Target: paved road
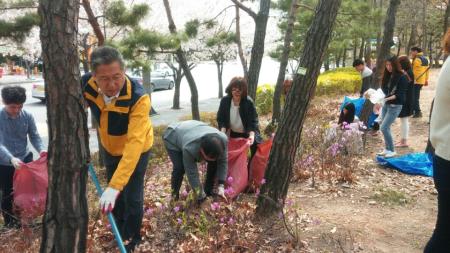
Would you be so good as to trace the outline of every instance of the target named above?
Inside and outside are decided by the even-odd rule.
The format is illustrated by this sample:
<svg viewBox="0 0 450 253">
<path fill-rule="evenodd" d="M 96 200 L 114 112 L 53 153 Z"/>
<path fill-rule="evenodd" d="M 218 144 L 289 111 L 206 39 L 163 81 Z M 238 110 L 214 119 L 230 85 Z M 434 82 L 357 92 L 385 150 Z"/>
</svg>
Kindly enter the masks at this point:
<svg viewBox="0 0 450 253">
<path fill-rule="evenodd" d="M 157 91 L 152 94 L 152 105 L 159 114 L 151 118 L 154 125 L 169 124 L 169 123 L 179 121 L 181 116 L 190 115 L 190 93 L 189 86 L 184 78 L 181 87 L 181 92 L 180 101 L 182 110 L 171 110 L 173 95 L 174 90 L 169 90 Z M 214 63 L 201 63 L 192 71 L 198 88 L 200 111 L 217 111 L 219 103 L 218 94 L 218 85 L 216 67 Z M 31 82 L 22 80 L 23 77 L 12 78 L 8 77 L 8 83 L 1 79 L 0 85 L 11 83 L 20 85 L 27 89 L 27 99 L 24 108 L 34 115 L 38 130 L 42 137 L 46 146 L 48 143 L 47 113 L 45 104 L 39 100 L 31 97 L 32 84 L 43 83 L 42 78 Z M 267 58 L 263 63 L 260 78 L 260 83 L 274 83 L 278 72 L 278 63 Z M 237 62 L 226 63 L 224 67 L 223 79 L 225 88 L 231 78 L 243 72 L 240 66 Z M 91 138 L 90 139 L 90 147 L 92 152 L 98 151 L 94 130 L 90 129 Z"/>
</svg>

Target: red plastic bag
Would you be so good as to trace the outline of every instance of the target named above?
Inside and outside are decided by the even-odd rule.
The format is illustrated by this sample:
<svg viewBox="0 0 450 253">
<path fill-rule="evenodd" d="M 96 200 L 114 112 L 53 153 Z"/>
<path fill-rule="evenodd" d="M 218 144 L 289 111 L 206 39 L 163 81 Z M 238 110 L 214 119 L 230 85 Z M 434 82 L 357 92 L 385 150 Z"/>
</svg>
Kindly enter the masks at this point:
<svg viewBox="0 0 450 253">
<path fill-rule="evenodd" d="M 15 207 L 19 212 L 22 220 L 33 219 L 43 214 L 45 210 L 47 194 L 48 182 L 47 155 L 44 155 L 37 160 L 22 165 L 20 170 L 16 170 L 13 178 L 14 202 Z"/>
<path fill-rule="evenodd" d="M 262 185 L 270 153 L 270 152 L 272 146 L 273 140 L 272 138 L 258 145 L 256 153 L 253 158 L 250 164 L 250 170 L 249 181 L 250 187 L 254 190 L 258 188 Z"/>
<path fill-rule="evenodd" d="M 228 171 L 226 185 L 226 196 L 232 199 L 234 198 L 243 191 L 244 191 L 247 186 L 248 180 L 247 157 L 248 150 L 249 148 L 248 139 L 240 138 L 234 138 L 228 140 Z"/>
</svg>

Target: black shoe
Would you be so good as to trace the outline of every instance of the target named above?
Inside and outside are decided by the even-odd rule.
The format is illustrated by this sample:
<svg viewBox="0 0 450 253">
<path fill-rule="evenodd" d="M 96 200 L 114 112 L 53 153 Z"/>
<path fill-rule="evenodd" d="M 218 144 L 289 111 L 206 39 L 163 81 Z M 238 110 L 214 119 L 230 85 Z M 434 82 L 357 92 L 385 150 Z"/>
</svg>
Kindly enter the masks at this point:
<svg viewBox="0 0 450 253">
<path fill-rule="evenodd" d="M 420 111 L 419 113 L 415 113 L 412 117 L 413 118 L 421 118 L 422 117 L 422 113 Z"/>
</svg>

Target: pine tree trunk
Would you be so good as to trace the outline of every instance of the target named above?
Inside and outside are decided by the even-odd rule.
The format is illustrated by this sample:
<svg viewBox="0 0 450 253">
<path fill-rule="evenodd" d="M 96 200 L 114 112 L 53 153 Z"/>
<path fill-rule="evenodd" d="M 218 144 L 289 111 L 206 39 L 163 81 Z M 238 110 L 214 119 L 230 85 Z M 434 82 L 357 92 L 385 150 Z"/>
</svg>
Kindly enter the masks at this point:
<svg viewBox="0 0 450 253">
<path fill-rule="evenodd" d="M 218 77 L 219 90 L 218 91 L 218 98 L 222 98 L 223 96 L 223 82 L 222 78 L 223 68 L 223 61 L 219 60 L 214 60 L 216 64 Z"/>
<path fill-rule="evenodd" d="M 179 47 L 176 51 L 176 55 L 181 66 L 184 72 L 186 78 L 188 82 L 191 94 L 191 102 L 192 120 L 200 120 L 200 114 L 198 102 L 198 92 L 196 84 L 189 67 L 184 51 Z M 168 0 L 163 0 L 168 20 L 169 24 L 169 29 L 171 34 L 175 34 L 177 33 L 175 24 L 172 15 L 170 7 Z"/>
<path fill-rule="evenodd" d="M 40 252 L 86 252 L 86 245 L 88 218 L 88 209 L 86 197 L 87 169 L 90 151 L 87 124 L 87 116 L 84 109 L 84 101 L 80 84 L 79 63 L 77 41 L 79 1 L 73 0 L 62 0 L 58 1 L 46 0 L 40 0 L 38 11 L 41 18 L 40 31 L 40 38 L 42 45 L 42 54 L 44 65 L 44 76 L 47 86 L 47 113 L 49 128 L 48 172 L 49 182 L 46 210 L 43 221 L 43 231 Z"/>
<path fill-rule="evenodd" d="M 298 0 L 292 0 L 288 18 L 288 23 L 284 40 L 283 50 L 280 61 L 280 66 L 277 81 L 275 88 L 273 100 L 273 109 L 272 122 L 278 122 L 280 118 L 281 112 L 281 94 L 283 87 L 283 83 L 285 79 L 286 68 L 287 68 L 291 46 L 293 29 L 295 20 L 295 16 L 297 8 L 298 8 L 297 3 Z"/>
<path fill-rule="evenodd" d="M 359 55 L 358 57 L 359 59 L 363 59 L 364 55 L 365 43 L 365 39 L 363 38 L 361 38 L 361 42 L 359 51 Z"/>
<path fill-rule="evenodd" d="M 326 71 L 330 70 L 330 64 L 329 53 L 325 58 L 324 65 L 323 63 L 324 67 L 325 72 Z"/>
<path fill-rule="evenodd" d="M 181 83 L 183 76 L 182 70 L 180 64 L 177 70 L 176 68 L 176 71 L 174 71 L 175 81 L 175 87 L 173 100 L 173 104 L 172 109 L 181 109 L 180 104 L 180 89 Z"/>
<path fill-rule="evenodd" d="M 371 67 L 372 65 L 372 47 L 371 42 L 369 37 L 366 42 L 366 46 L 365 46 L 366 48 L 364 57 L 366 65 Z"/>
<path fill-rule="evenodd" d="M 443 25 L 444 31 L 443 29 L 444 34 L 444 36 L 447 31 L 449 26 L 450 10 L 450 1 L 447 1 L 445 14 L 444 15 L 444 20 Z"/>
<path fill-rule="evenodd" d="M 248 69 L 247 62 L 244 56 L 242 45 L 240 30 L 240 11 L 238 6 L 236 4 L 235 8 L 236 14 L 236 42 L 238 49 L 238 53 L 243 69 L 244 77 L 247 78 L 248 78 Z"/>
<path fill-rule="evenodd" d="M 405 53 L 408 54 L 411 47 L 412 47 L 417 43 L 416 38 L 417 40 L 417 27 L 415 22 L 413 22 L 413 24 L 411 26 L 411 32 L 408 43 L 406 50 L 405 48 Z"/>
<path fill-rule="evenodd" d="M 336 56 L 336 68 L 339 68 L 340 67 L 341 53 L 340 51 Z"/>
<path fill-rule="evenodd" d="M 394 30 L 396 19 L 396 15 L 398 7 L 400 4 L 400 0 L 390 0 L 385 21 L 383 38 L 380 49 L 378 53 L 377 60 L 376 71 L 373 84 L 376 88 L 380 87 L 381 80 L 381 76 L 384 70 L 385 64 L 385 60 L 390 54 L 390 49 L 392 45 L 393 41 Z"/>
<path fill-rule="evenodd" d="M 342 59 L 342 67 L 346 67 L 347 53 L 347 49 L 346 46 L 343 50 Z"/>
<path fill-rule="evenodd" d="M 262 186 L 257 202 L 257 206 L 256 213 L 261 216 L 270 216 L 281 210 L 288 191 L 289 184 L 292 174 L 292 168 L 300 141 L 301 133 L 307 110 L 312 94 L 316 87 L 318 77 L 323 58 L 329 43 L 341 0 L 320 0 L 316 7 L 315 16 L 309 29 L 306 35 L 305 44 L 299 59 L 299 65 L 305 73 L 304 75 L 296 74 L 293 85 L 290 90 L 279 126 L 276 133 L 265 176 L 267 183 Z"/>
<path fill-rule="evenodd" d="M 354 39 L 353 42 L 353 61 L 357 59 L 357 55 L 358 43 L 358 39 Z"/>
<path fill-rule="evenodd" d="M 266 31 L 269 14 L 270 8 L 271 0 L 260 0 L 260 9 L 255 19 L 255 30 L 253 44 L 251 52 L 251 56 L 249 69 L 248 74 L 248 93 L 250 97 L 254 100 L 256 99 L 256 91 L 258 83 L 259 77 L 262 61 L 264 54 L 264 50 Z"/>
</svg>

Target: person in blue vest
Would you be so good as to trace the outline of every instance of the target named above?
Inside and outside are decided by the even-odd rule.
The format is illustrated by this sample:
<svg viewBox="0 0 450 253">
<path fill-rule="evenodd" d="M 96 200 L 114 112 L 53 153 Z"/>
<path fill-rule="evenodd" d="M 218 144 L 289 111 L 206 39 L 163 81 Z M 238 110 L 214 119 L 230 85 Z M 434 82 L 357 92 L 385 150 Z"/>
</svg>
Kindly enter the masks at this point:
<svg viewBox="0 0 450 253">
<path fill-rule="evenodd" d="M 150 100 L 149 96 L 138 82 L 125 75 L 125 67 L 121 54 L 114 48 L 105 46 L 97 48 L 91 53 L 91 67 L 92 73 L 85 74 L 82 78 L 82 82 L 84 89 L 84 96 L 90 108 L 92 115 L 99 123 L 98 130 L 102 147 L 105 151 L 104 162 L 106 168 L 108 185 L 100 199 L 100 207 L 103 212 L 112 212 L 116 220 L 123 240 L 129 241 L 127 250 L 132 251 L 141 240 L 140 232 L 143 216 L 143 194 L 145 173 L 147 168 L 151 149 L 153 142 L 153 128 L 149 117 L 150 107 Z"/>
</svg>

